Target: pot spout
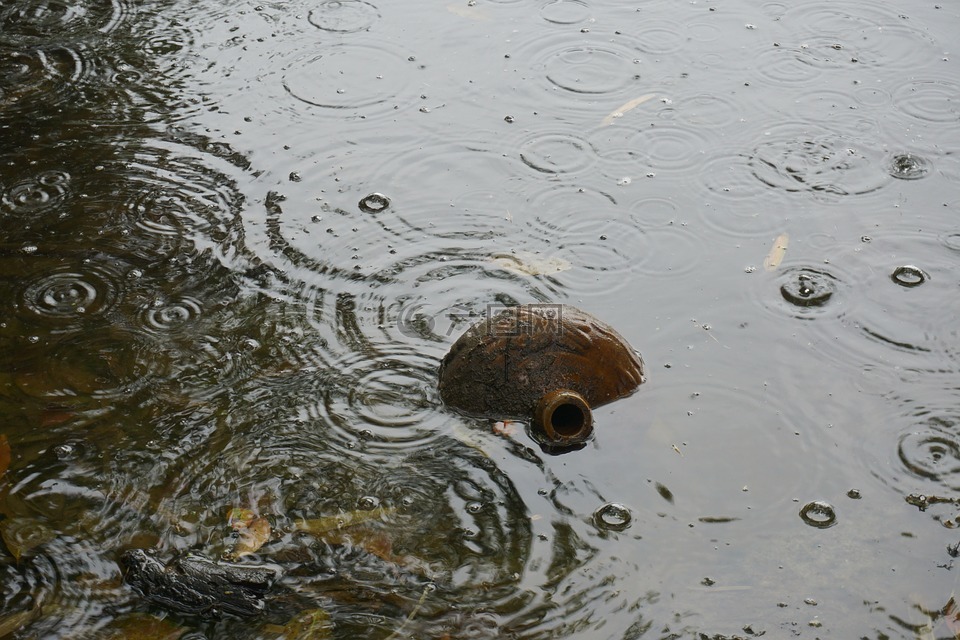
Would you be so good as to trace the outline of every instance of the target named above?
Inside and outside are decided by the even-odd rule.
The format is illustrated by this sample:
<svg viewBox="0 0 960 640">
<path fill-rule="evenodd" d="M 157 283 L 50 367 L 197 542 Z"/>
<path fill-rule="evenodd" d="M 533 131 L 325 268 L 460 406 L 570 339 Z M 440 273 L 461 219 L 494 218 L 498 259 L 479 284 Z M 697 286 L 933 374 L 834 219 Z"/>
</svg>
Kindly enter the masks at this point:
<svg viewBox="0 0 960 640">
<path fill-rule="evenodd" d="M 583 397 L 574 391 L 563 389 L 549 392 L 540 398 L 534 410 L 534 425 L 546 438 L 550 444 L 566 446 L 584 443 L 593 432 L 593 421 L 591 409 Z"/>
</svg>

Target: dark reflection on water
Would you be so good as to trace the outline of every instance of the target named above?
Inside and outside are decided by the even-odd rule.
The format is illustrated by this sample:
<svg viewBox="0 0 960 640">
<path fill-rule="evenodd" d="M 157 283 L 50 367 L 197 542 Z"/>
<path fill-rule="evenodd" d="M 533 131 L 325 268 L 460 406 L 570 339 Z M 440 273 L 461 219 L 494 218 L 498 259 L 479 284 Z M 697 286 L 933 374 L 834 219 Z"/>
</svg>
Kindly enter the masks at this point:
<svg viewBox="0 0 960 640">
<path fill-rule="evenodd" d="M 298 637 L 290 621 L 314 614 L 335 638 L 683 638 L 776 636 L 947 637 L 960 484 L 957 184 L 960 180 L 956 63 L 948 52 L 960 20 L 955 8 L 862 1 L 717 5 L 591 1 L 381 4 L 364 0 L 241 4 L 24 1 L 0 3 L 0 454 L 11 459 L 0 481 L 0 629 L 17 637 L 189 637 L 250 638 Z M 581 451 L 554 458 L 540 452 L 523 423 L 492 425 L 458 416 L 439 405 L 435 369 L 451 342 L 494 304 L 575 302 L 617 327 L 651 364 L 650 381 L 639 394 L 596 411 L 597 438 Z M 241 564 L 274 566 L 282 573 L 263 616 L 250 620 L 171 614 L 144 601 L 124 582 L 118 559 L 129 548 L 152 548 L 164 562 L 189 551 L 214 560 L 236 551 L 233 508 L 265 518 L 271 532 Z"/>
</svg>

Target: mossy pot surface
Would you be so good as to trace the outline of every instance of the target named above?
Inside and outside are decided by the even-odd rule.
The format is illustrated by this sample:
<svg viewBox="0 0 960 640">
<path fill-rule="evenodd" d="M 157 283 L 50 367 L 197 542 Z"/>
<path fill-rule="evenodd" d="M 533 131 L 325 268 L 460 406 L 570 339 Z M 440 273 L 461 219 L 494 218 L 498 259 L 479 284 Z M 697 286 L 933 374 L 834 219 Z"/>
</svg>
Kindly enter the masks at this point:
<svg viewBox="0 0 960 640">
<path fill-rule="evenodd" d="M 483 320 L 472 326 L 456 341 L 442 361 L 439 373 L 439 390 L 443 402 L 450 407 L 467 414 L 486 417 L 527 419 L 532 416 L 541 398 L 552 392 L 567 390 L 577 393 L 593 408 L 633 393 L 645 381 L 643 359 L 611 326 L 572 305 L 533 305 L 510 307 L 494 317 Z"/>
</svg>

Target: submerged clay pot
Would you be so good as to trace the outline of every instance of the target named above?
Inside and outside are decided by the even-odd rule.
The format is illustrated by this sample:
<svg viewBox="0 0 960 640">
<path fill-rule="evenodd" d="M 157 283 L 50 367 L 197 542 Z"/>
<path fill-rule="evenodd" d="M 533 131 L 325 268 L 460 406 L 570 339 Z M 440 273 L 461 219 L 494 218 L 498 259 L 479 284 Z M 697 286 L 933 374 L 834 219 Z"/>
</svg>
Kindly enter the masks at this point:
<svg viewBox="0 0 960 640">
<path fill-rule="evenodd" d="M 613 328 L 582 310 L 567 305 L 535 304 L 508 308 L 494 317 L 480 321 L 465 332 L 453 345 L 441 364 L 439 390 L 445 404 L 464 413 L 485 417 L 530 419 L 548 442 L 562 446 L 582 443 L 590 436 L 593 427 L 591 409 L 630 394 L 644 381 L 643 360 Z"/>
</svg>

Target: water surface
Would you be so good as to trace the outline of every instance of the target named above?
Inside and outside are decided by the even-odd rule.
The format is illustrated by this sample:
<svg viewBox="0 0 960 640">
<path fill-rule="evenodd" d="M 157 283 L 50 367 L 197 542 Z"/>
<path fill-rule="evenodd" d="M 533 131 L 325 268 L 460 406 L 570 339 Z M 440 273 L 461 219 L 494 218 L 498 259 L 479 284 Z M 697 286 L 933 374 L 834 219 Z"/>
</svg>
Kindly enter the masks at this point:
<svg viewBox="0 0 960 640">
<path fill-rule="evenodd" d="M 960 22 L 957 6 L 872 0 L 787 3 L 564 0 L 388 3 L 379 1 L 233 2 L 0 2 L 0 434 L 2 538 L 0 630 L 17 638 L 171 637 L 244 638 L 302 637 L 290 623 L 306 613 L 324 621 L 312 638 L 450 638 L 953 637 L 960 461 L 960 197 L 960 73 L 953 51 Z M 533 302 L 574 304 L 610 323 L 644 354 L 650 379 L 634 396 L 596 410 L 596 437 L 584 450 L 556 456 L 542 452 L 519 422 L 509 435 L 443 408 L 436 389 L 436 366 L 456 337 L 495 306 Z M 192 617 L 149 604 L 124 582 L 119 557 L 128 548 L 151 548 L 165 561 L 188 551 L 217 560 L 237 542 L 229 514 L 237 507 L 268 520 L 272 536 L 242 563 L 276 566 L 282 575 L 257 619 Z M 342 519 L 342 528 L 303 530 L 330 517 Z"/>
</svg>

